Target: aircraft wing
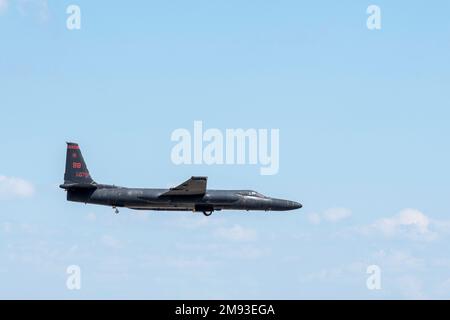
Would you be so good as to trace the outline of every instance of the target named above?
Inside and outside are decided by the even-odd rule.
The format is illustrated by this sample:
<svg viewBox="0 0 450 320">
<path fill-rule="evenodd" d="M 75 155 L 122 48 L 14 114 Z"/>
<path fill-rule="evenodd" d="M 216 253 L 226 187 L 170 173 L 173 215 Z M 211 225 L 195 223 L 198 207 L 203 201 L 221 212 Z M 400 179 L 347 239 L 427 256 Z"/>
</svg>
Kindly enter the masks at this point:
<svg viewBox="0 0 450 320">
<path fill-rule="evenodd" d="M 165 196 L 169 196 L 192 195 L 204 195 L 206 191 L 207 181 L 207 177 L 191 177 L 191 178 L 178 186 L 170 189 L 169 191 L 161 195 Z"/>
</svg>

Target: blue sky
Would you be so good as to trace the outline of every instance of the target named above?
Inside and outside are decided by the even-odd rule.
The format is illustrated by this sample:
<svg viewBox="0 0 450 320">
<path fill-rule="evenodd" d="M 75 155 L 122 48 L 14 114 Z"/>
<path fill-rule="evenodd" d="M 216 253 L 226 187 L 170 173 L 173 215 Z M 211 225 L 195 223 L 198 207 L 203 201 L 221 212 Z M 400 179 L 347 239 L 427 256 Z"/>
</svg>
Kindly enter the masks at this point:
<svg viewBox="0 0 450 320">
<path fill-rule="evenodd" d="M 302 4 L 297 1 L 159 1 L 118 4 L 94 1 L 0 0 L 0 147 L 0 298 L 139 298 L 280 298 L 291 299 L 328 298 L 388 299 L 392 298 L 450 298 L 450 232 L 448 120 L 450 116 L 450 3 L 436 0 L 432 4 L 416 1 L 318 1 Z M 218 213 L 208 218 L 192 213 L 138 213 L 125 209 L 115 216 L 110 208 L 65 202 L 65 193 L 57 187 L 63 179 L 65 144 L 68 139 L 79 142 L 92 175 L 98 182 L 140 187 L 170 187 L 193 175 L 208 175 L 210 188 L 253 188 L 265 194 L 300 201 L 305 207 L 296 212 L 271 214 L 235 212 Z M 172 132 L 179 128 L 193 129 L 194 120 L 202 120 L 205 128 L 280 129 L 280 169 L 277 175 L 261 176 L 258 167 L 250 165 L 174 165 L 170 158 Z M 66 267 L 79 264 L 82 274 L 82 290 L 73 291 L 66 289 Z M 366 288 L 366 267 L 374 264 L 381 267 L 382 290 L 372 291 Z M 373 3 L 381 7 L 382 29 L 375 31 L 366 29 L 367 7 Z M 66 7 L 74 3 L 81 7 L 81 30 L 66 29 Z"/>
</svg>

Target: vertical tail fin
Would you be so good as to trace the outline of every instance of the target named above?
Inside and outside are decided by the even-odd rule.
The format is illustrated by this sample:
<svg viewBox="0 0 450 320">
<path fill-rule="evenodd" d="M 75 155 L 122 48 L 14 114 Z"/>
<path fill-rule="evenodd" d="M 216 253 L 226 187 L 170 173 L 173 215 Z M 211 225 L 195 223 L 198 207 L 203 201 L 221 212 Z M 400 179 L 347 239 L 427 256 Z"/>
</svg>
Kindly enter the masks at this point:
<svg viewBox="0 0 450 320">
<path fill-rule="evenodd" d="M 67 142 L 66 165 L 64 177 L 64 184 L 91 184 L 95 182 L 91 177 L 89 173 L 88 169 L 84 160 L 80 149 L 77 143 Z"/>
</svg>

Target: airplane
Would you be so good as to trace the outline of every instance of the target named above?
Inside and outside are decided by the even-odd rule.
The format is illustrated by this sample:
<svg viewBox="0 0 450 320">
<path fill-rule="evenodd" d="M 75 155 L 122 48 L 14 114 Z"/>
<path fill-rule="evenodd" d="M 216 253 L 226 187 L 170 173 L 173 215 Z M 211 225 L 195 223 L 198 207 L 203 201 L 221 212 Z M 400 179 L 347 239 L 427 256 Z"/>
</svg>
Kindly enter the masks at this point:
<svg viewBox="0 0 450 320">
<path fill-rule="evenodd" d="M 252 190 L 207 190 L 207 177 L 195 176 L 174 188 L 166 189 L 131 188 L 96 183 L 91 177 L 78 144 L 67 141 L 66 165 L 64 177 L 64 183 L 59 186 L 66 191 L 68 201 L 102 205 L 112 207 L 116 214 L 120 213 L 118 209 L 123 207 L 136 210 L 183 211 L 201 212 L 206 216 L 210 216 L 214 211 L 229 210 L 262 211 L 283 211 L 299 209 L 302 205 L 294 201 L 285 200 L 268 197 Z"/>
</svg>

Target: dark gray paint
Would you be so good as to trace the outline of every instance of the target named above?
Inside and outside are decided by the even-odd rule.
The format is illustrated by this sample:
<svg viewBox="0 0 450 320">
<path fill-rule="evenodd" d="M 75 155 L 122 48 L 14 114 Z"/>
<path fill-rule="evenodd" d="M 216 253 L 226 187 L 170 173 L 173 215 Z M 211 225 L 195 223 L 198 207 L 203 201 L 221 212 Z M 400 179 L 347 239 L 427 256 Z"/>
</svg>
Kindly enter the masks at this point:
<svg viewBox="0 0 450 320">
<path fill-rule="evenodd" d="M 78 145 L 74 143 L 68 143 L 66 162 L 65 182 L 60 187 L 67 191 L 67 200 L 71 201 L 117 207 L 123 207 L 138 210 L 185 211 L 202 212 L 206 215 L 210 215 L 213 211 L 224 210 L 239 210 L 282 211 L 298 209 L 302 207 L 298 202 L 267 197 L 251 190 L 207 190 L 201 191 L 202 186 L 206 187 L 206 177 L 194 177 L 176 188 L 166 189 L 129 188 L 100 184 L 93 181 L 87 168 Z M 189 182 L 193 183 L 186 195 L 179 189 L 184 187 L 189 188 Z"/>
</svg>

